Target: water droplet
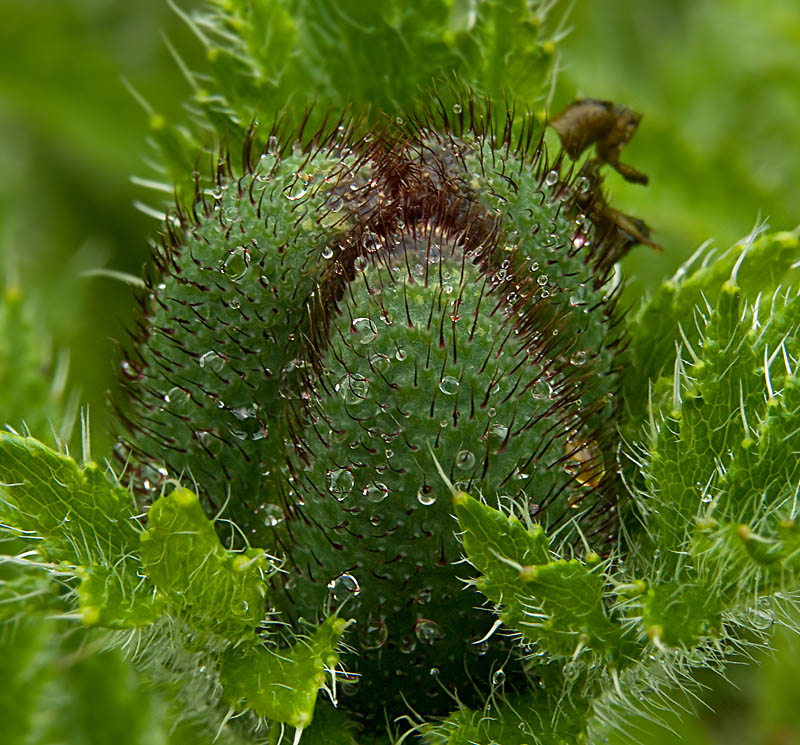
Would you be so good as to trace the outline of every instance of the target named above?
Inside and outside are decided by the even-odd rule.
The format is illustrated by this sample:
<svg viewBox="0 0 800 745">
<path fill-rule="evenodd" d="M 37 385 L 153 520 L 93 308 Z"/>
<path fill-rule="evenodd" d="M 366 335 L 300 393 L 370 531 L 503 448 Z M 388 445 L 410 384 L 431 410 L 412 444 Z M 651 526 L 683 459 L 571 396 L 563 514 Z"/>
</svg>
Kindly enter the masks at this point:
<svg viewBox="0 0 800 745">
<path fill-rule="evenodd" d="M 189 400 L 189 393 L 178 387 L 173 387 L 164 394 L 163 398 L 166 403 L 171 403 L 174 405 L 180 405 Z"/>
<path fill-rule="evenodd" d="M 547 285 L 549 281 L 549 277 L 545 274 L 541 274 L 537 279 L 537 281 L 538 285 L 543 286 Z"/>
<path fill-rule="evenodd" d="M 252 404 L 236 408 L 232 408 L 231 413 L 238 419 L 242 421 L 247 419 L 256 417 L 259 409 L 258 403 L 252 403 Z"/>
<path fill-rule="evenodd" d="M 457 114 L 457 115 L 462 113 L 462 105 L 458 103 L 454 103 L 456 104 L 453 104 L 452 109 L 453 113 Z"/>
<path fill-rule="evenodd" d="M 581 248 L 585 245 L 586 241 L 585 236 L 579 235 L 573 239 L 572 243 L 573 247 L 577 248 Z"/>
<path fill-rule="evenodd" d="M 388 627 L 382 618 L 378 618 L 373 619 L 364 627 L 359 636 L 359 641 L 362 648 L 366 650 L 380 649 L 386 641 L 388 637 Z"/>
<path fill-rule="evenodd" d="M 578 306 L 584 304 L 586 295 L 585 285 L 580 285 L 573 291 L 570 297 L 570 303 L 573 307 Z"/>
<path fill-rule="evenodd" d="M 390 362 L 390 358 L 382 353 L 377 353 L 369 357 L 369 361 L 371 369 L 377 372 L 384 372 L 388 369 Z"/>
<path fill-rule="evenodd" d="M 354 405 L 361 403 L 366 400 L 369 392 L 369 380 L 357 373 L 345 376 L 341 383 L 337 384 L 335 388 L 342 396 L 346 403 Z"/>
<path fill-rule="evenodd" d="M 539 400 L 549 400 L 552 396 L 552 386 L 543 378 L 539 378 L 531 388 L 532 397 Z"/>
<path fill-rule="evenodd" d="M 357 272 L 361 272 L 365 271 L 369 263 L 366 257 L 362 256 L 358 256 L 354 261 L 354 268 Z"/>
<path fill-rule="evenodd" d="M 433 677 L 438 677 L 440 673 L 440 669 L 436 667 L 432 667 L 429 672 L 429 674 Z"/>
<path fill-rule="evenodd" d="M 580 177 L 576 183 L 576 188 L 579 193 L 584 193 L 588 192 L 591 185 L 590 180 L 585 177 Z"/>
<path fill-rule="evenodd" d="M 371 143 L 374 139 L 374 135 L 371 133 L 366 133 L 363 137 L 363 141 L 366 143 Z"/>
<path fill-rule="evenodd" d="M 446 376 L 439 382 L 439 388 L 445 395 L 455 395 L 458 391 L 460 385 L 458 380 L 451 376 Z"/>
<path fill-rule="evenodd" d="M 241 302 L 239 298 L 233 298 L 229 301 L 229 305 L 232 309 L 236 310 L 240 308 L 241 306 Z"/>
<path fill-rule="evenodd" d="M 333 249 L 329 246 L 325 246 L 322 251 L 322 256 L 324 259 L 328 259 L 332 258 L 333 254 Z"/>
<path fill-rule="evenodd" d="M 567 458 L 563 466 L 565 471 L 571 474 L 579 484 L 595 487 L 600 485 L 605 475 L 602 456 L 597 443 L 593 441 L 575 440 L 565 442 L 565 451 Z M 569 506 L 577 508 L 581 503 L 575 502 Z"/>
<path fill-rule="evenodd" d="M 389 488 L 386 484 L 379 482 L 371 482 L 368 486 L 363 489 L 362 493 L 368 501 L 375 503 L 379 503 L 385 500 L 389 494 Z"/>
<path fill-rule="evenodd" d="M 284 514 L 282 509 L 280 506 L 272 504 L 268 504 L 262 506 L 262 511 L 264 514 L 263 522 L 266 527 L 275 527 L 284 521 Z"/>
<path fill-rule="evenodd" d="M 462 450 L 457 453 L 455 463 L 456 467 L 462 470 L 469 470 L 473 468 L 475 464 L 475 457 L 471 451 L 467 450 Z"/>
<path fill-rule="evenodd" d="M 432 645 L 444 637 L 445 635 L 441 628 L 436 622 L 429 619 L 422 618 L 418 618 L 414 626 L 414 631 L 418 640 L 428 645 Z"/>
<path fill-rule="evenodd" d="M 554 185 L 558 180 L 559 173 L 555 170 L 551 170 L 546 174 L 545 179 L 545 183 L 549 186 Z"/>
<path fill-rule="evenodd" d="M 285 189 L 283 193 L 287 200 L 291 201 L 295 201 L 299 200 L 305 196 L 308 190 L 307 184 L 301 180 L 295 180 L 290 186 Z"/>
<path fill-rule="evenodd" d="M 140 365 L 134 362 L 127 360 L 123 360 L 120 364 L 120 366 L 123 376 L 130 380 L 137 380 L 141 378 L 142 374 L 142 369 Z"/>
<path fill-rule="evenodd" d="M 368 318 L 363 317 L 357 318 L 353 321 L 353 327 L 359 338 L 359 342 L 363 345 L 371 343 L 378 337 L 378 333 L 376 325 Z"/>
<path fill-rule="evenodd" d="M 574 353 L 570 358 L 570 364 L 577 366 L 581 366 L 585 364 L 587 360 L 587 354 L 585 350 L 581 350 Z"/>
<path fill-rule="evenodd" d="M 352 575 L 345 573 L 331 580 L 327 585 L 331 599 L 340 603 L 351 597 L 355 597 L 360 593 L 361 589 L 355 577 Z"/>
<path fill-rule="evenodd" d="M 424 506 L 429 506 L 435 504 L 437 497 L 434 488 L 426 484 L 421 487 L 417 495 L 417 499 L 420 504 Z"/>
<path fill-rule="evenodd" d="M 198 363 L 201 368 L 219 371 L 225 366 L 225 358 L 213 351 L 208 351 L 199 358 Z"/>
<path fill-rule="evenodd" d="M 340 502 L 344 499 L 351 493 L 354 483 L 354 479 L 352 474 L 349 470 L 343 469 L 330 469 L 327 471 L 328 483 L 328 487 L 331 494 Z"/>
<path fill-rule="evenodd" d="M 402 361 L 406 359 L 407 355 L 407 353 L 402 349 L 398 349 L 395 354 L 395 358 L 399 361 Z"/>
<path fill-rule="evenodd" d="M 249 266 L 250 258 L 249 250 L 244 247 L 237 247 L 230 251 L 227 257 L 221 263 L 220 270 L 224 275 L 233 281 L 237 281 L 244 277 Z"/>
<path fill-rule="evenodd" d="M 401 652 L 405 654 L 411 654 L 416 648 L 417 639 L 413 636 L 409 635 L 404 637 L 400 640 L 399 647 Z"/>
<path fill-rule="evenodd" d="M 502 685 L 505 681 L 506 677 L 505 671 L 501 668 L 493 673 L 492 682 L 492 686 L 498 686 Z"/>
<path fill-rule="evenodd" d="M 747 608 L 745 613 L 747 621 L 752 628 L 758 631 L 765 631 L 771 628 L 775 621 L 775 614 L 770 610 L 757 607 L 752 605 Z"/>
<path fill-rule="evenodd" d="M 490 450 L 496 453 L 506 440 L 508 433 L 508 427 L 500 423 L 491 425 L 488 434 L 489 438 Z"/>
</svg>

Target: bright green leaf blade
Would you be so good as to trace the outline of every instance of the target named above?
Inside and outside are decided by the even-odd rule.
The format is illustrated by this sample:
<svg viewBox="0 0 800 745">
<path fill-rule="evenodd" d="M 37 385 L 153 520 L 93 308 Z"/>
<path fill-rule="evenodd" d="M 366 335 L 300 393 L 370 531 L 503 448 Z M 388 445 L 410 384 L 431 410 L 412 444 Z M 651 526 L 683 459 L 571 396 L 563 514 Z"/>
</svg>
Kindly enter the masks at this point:
<svg viewBox="0 0 800 745">
<path fill-rule="evenodd" d="M 206 516 L 195 494 L 185 488 L 176 488 L 172 493 L 157 500 L 148 512 L 148 529 L 141 534 L 141 561 L 149 578 L 170 605 L 200 627 L 235 637 L 256 627 L 265 615 L 266 581 L 275 568 L 263 551 L 251 548 L 239 553 L 223 548 L 211 522 Z"/>
<path fill-rule="evenodd" d="M 698 268 L 693 267 L 700 259 L 698 254 L 679 270 L 673 278 L 662 285 L 638 312 L 629 317 L 630 346 L 627 353 L 628 363 L 623 381 L 624 400 L 633 426 L 637 427 L 645 418 L 648 406 L 648 385 L 662 376 L 671 374 L 676 358 L 676 344 L 685 349 L 687 343 L 697 348 L 703 332 L 703 315 L 716 305 L 725 282 L 731 278 L 735 268 L 735 281 L 750 302 L 754 302 L 759 293 L 771 294 L 790 272 L 797 259 L 800 241 L 796 232 L 767 233 L 734 247 L 714 260 L 708 255 Z"/>
<path fill-rule="evenodd" d="M 137 547 L 139 528 L 134 516 L 134 501 L 127 490 L 109 480 L 98 465 L 92 462 L 80 466 L 69 456 L 56 452 L 34 439 L 3 432 L 0 436 L 0 480 L 4 485 L 3 492 L 14 527 L 35 533 L 43 538 L 48 555 L 55 560 L 85 566 L 95 563 L 111 566 Z"/>
<path fill-rule="evenodd" d="M 339 661 L 337 644 L 349 622 L 332 615 L 310 637 L 299 641 L 289 649 L 273 650 L 262 647 L 244 647 L 230 648 L 222 657 L 220 678 L 223 689 L 223 696 L 235 709 L 248 708 L 260 716 L 301 729 L 307 727 L 312 720 L 318 692 L 325 684 L 326 670 L 333 670 Z"/>
<path fill-rule="evenodd" d="M 518 519 L 505 515 L 460 491 L 454 498 L 455 513 L 461 527 L 463 544 L 468 559 L 482 575 L 476 582 L 478 589 L 500 608 L 499 617 L 505 624 L 517 630 L 528 640 L 557 657 L 570 657 L 579 653 L 584 646 L 605 651 L 617 643 L 619 632 L 607 617 L 604 608 L 603 588 L 605 581 L 596 555 L 589 556 L 594 567 L 575 560 L 551 560 L 548 540 L 538 524 L 527 530 Z"/>
</svg>

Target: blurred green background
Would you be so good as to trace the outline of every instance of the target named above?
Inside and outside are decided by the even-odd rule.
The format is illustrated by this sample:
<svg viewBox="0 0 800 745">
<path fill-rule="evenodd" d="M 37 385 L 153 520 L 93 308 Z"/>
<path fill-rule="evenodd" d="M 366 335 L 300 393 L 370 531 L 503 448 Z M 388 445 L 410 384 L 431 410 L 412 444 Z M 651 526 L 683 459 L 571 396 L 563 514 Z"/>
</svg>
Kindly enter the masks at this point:
<svg viewBox="0 0 800 745">
<path fill-rule="evenodd" d="M 0 0 L 0 286 L 17 286 L 39 311 L 35 322 L 52 337 L 53 348 L 70 350 L 72 384 L 81 390 L 80 403 L 90 406 L 95 456 L 106 454 L 110 445 L 108 391 L 113 388 L 125 331 L 133 322 L 132 290 L 118 280 L 83 273 L 103 267 L 139 276 L 158 224 L 133 206 L 150 195 L 130 180 L 132 175 L 150 175 L 154 151 L 146 144 L 147 116 L 122 83 L 122 76 L 170 120 L 180 120 L 188 88 L 164 41 L 168 37 L 191 67 L 203 69 L 203 48 L 163 0 Z M 570 15 L 571 34 L 560 44 L 560 71 L 552 112 L 579 96 L 609 98 L 645 114 L 642 125 L 622 158 L 650 176 L 650 187 L 630 186 L 611 173 L 606 181 L 617 207 L 648 220 L 665 250 L 661 255 L 639 247 L 627 261 L 627 300 L 632 304 L 707 238 L 722 248 L 749 232 L 757 220 L 767 219 L 775 229 L 793 229 L 800 221 L 800 8 L 797 0 L 653 0 L 647 2 L 576 0 Z M 754 668 L 734 668 L 728 673 L 738 688 L 713 678 L 702 681 L 712 689 L 701 696 L 717 713 L 698 705 L 681 720 L 668 719 L 675 732 L 640 721 L 630 724 L 628 741 L 670 743 L 800 743 L 800 655 L 797 640 L 783 635 L 776 642 L 777 652 Z M 61 729 L 74 734 L 19 740 L 38 743 L 167 742 L 152 721 L 150 734 L 129 732 L 128 740 L 83 723 Z M 65 682 L 62 670 L 34 670 L 56 688 Z M 120 713 L 138 700 L 134 683 L 127 683 L 130 695 L 118 698 Z M 13 377 L 4 376 L 2 401 L 13 401 Z M 18 427 L 21 414 L 10 405 L 0 416 Z M 183 9 L 200 4 L 181 0 Z"/>
</svg>

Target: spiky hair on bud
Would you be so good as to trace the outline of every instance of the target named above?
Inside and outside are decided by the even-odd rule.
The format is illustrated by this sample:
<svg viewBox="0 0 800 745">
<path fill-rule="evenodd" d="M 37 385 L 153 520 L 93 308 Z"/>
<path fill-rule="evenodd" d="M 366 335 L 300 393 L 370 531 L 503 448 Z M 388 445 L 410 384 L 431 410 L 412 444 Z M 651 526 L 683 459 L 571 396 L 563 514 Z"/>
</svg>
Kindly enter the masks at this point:
<svg viewBox="0 0 800 745">
<path fill-rule="evenodd" d="M 618 487 L 615 475 L 618 320 L 613 265 L 639 237 L 604 200 L 597 162 L 575 172 L 560 153 L 552 160 L 544 147 L 542 125 L 530 117 L 492 117 L 492 107 L 467 97 L 451 110 L 422 111 L 367 135 L 345 118 L 306 137 L 285 138 L 275 128 L 256 157 L 254 131 L 248 136 L 241 172 L 234 173 L 229 156 L 220 158 L 213 190 L 197 192 L 193 209 L 170 216 L 155 260 L 160 276 L 149 281 L 133 353 L 122 367 L 131 399 L 125 443 L 142 487 L 156 488 L 163 476 L 193 478 L 210 513 L 221 508 L 249 543 L 286 552 L 289 571 L 270 600 L 291 621 L 322 616 L 344 603 L 358 622 L 350 642 L 360 653 L 347 664 L 361 675 L 361 691 L 350 685 L 352 708 L 368 718 L 413 709 L 424 715 L 445 713 L 456 696 L 465 701 L 485 694 L 491 672 L 513 655 L 513 646 L 494 629 L 463 564 L 446 487 L 436 473 L 439 466 L 455 485 L 524 519 L 606 551 L 614 538 Z M 521 661 L 508 662 L 509 684 L 525 685 Z"/>
</svg>

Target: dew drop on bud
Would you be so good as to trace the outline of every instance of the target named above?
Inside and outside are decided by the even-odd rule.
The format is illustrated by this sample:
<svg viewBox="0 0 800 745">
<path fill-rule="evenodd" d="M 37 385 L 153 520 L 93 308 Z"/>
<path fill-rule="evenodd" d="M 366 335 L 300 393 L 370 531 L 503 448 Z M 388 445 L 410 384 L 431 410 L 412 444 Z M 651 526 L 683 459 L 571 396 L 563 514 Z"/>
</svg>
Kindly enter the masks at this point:
<svg viewBox="0 0 800 745">
<path fill-rule="evenodd" d="M 373 322 L 373 321 L 365 317 L 357 318 L 353 321 L 353 327 L 359 338 L 359 343 L 365 345 L 374 341 L 378 336 L 377 328 Z"/>
<path fill-rule="evenodd" d="M 475 464 L 475 456 L 471 451 L 467 450 L 457 452 L 455 466 L 462 470 L 470 470 Z"/>
<path fill-rule="evenodd" d="M 382 618 L 374 618 L 364 627 L 359 636 L 359 642 L 361 647 L 366 650 L 371 650 L 378 649 L 384 645 L 388 637 L 388 627 Z"/>
<path fill-rule="evenodd" d="M 416 649 L 416 645 L 417 641 L 415 637 L 410 635 L 403 637 L 400 641 L 399 645 L 400 651 L 404 654 L 410 654 Z"/>
<path fill-rule="evenodd" d="M 580 663 L 574 660 L 570 660 L 564 664 L 562 672 L 563 672 L 563 676 L 566 683 L 572 683 L 577 679 L 580 673 Z"/>
<path fill-rule="evenodd" d="M 389 494 L 389 487 L 384 483 L 372 481 L 368 486 L 364 488 L 362 492 L 367 500 L 373 503 L 379 503 L 385 500 Z"/>
<path fill-rule="evenodd" d="M 462 108 L 461 104 L 457 103 L 453 104 L 452 109 L 453 113 L 457 114 L 457 115 L 462 113 Z"/>
<path fill-rule="evenodd" d="M 417 499 L 420 504 L 424 506 L 428 506 L 433 505 L 436 501 L 436 494 L 433 487 L 426 484 L 421 487 L 417 494 Z"/>
<path fill-rule="evenodd" d="M 558 180 L 558 172 L 555 170 L 551 170 L 546 174 L 545 179 L 545 183 L 549 186 L 554 185 Z"/>
<path fill-rule="evenodd" d="M 198 363 L 201 368 L 213 370 L 217 371 L 221 370 L 225 363 L 225 359 L 220 355 L 213 351 L 209 351 L 200 356 Z"/>
<path fill-rule="evenodd" d="M 445 376 L 439 384 L 439 388 L 445 395 L 455 395 L 458 391 L 460 385 L 458 380 L 451 376 Z"/>
<path fill-rule="evenodd" d="M 287 200 L 291 201 L 295 201 L 299 200 L 305 196 L 308 190 L 307 185 L 301 181 L 296 181 L 287 188 L 283 193 Z"/>
<path fill-rule="evenodd" d="M 351 597 L 357 596 L 361 590 L 360 586 L 354 576 L 346 573 L 331 580 L 327 585 L 331 599 L 337 602 L 342 602 Z"/>
<path fill-rule="evenodd" d="M 414 626 L 414 631 L 418 640 L 431 646 L 444 637 L 444 633 L 441 628 L 436 622 L 429 619 L 422 618 L 418 618 Z"/>
<path fill-rule="evenodd" d="M 587 354 L 585 350 L 581 350 L 574 353 L 570 358 L 570 364 L 577 366 L 581 366 L 585 364 L 587 360 Z"/>
<path fill-rule="evenodd" d="M 354 483 L 354 479 L 352 474 L 349 470 L 343 469 L 329 469 L 327 472 L 329 492 L 340 502 L 344 499 L 351 493 Z"/>
<path fill-rule="evenodd" d="M 122 373 L 128 380 L 136 380 L 140 378 L 142 373 L 141 366 L 128 360 L 123 360 L 120 364 Z"/>
<path fill-rule="evenodd" d="M 262 511 L 264 514 L 264 520 L 263 520 L 265 527 L 275 527 L 284 521 L 284 514 L 282 509 L 280 506 L 273 504 L 267 504 L 262 506 Z"/>
<path fill-rule="evenodd" d="M 584 286 L 580 285 L 574 290 L 570 296 L 570 304 L 574 307 L 579 306 L 585 303 L 586 291 Z"/>
<path fill-rule="evenodd" d="M 505 671 L 501 668 L 493 673 L 492 682 L 492 686 L 498 686 L 502 685 L 505 681 L 506 677 Z"/>
<path fill-rule="evenodd" d="M 246 248 L 240 247 L 232 250 L 227 257 L 222 263 L 220 270 L 224 275 L 233 281 L 237 281 L 245 276 L 249 263 L 249 252 Z"/>
</svg>

